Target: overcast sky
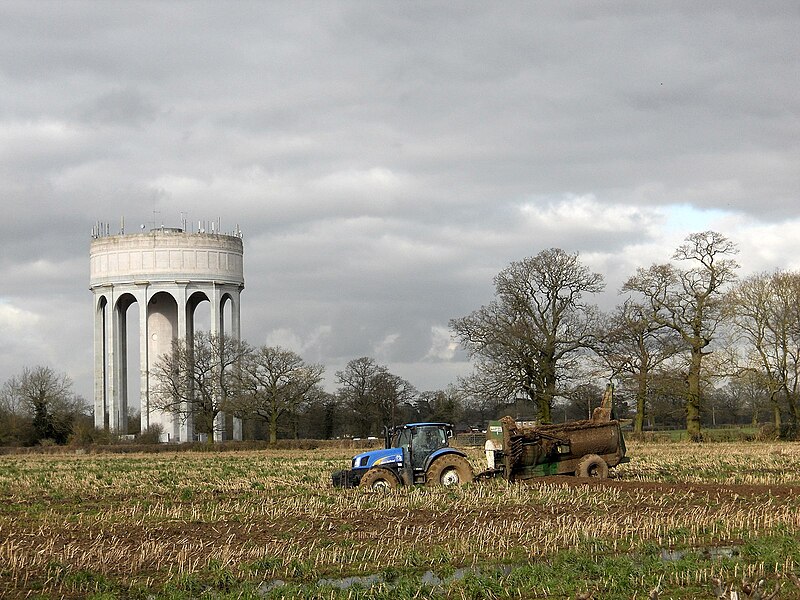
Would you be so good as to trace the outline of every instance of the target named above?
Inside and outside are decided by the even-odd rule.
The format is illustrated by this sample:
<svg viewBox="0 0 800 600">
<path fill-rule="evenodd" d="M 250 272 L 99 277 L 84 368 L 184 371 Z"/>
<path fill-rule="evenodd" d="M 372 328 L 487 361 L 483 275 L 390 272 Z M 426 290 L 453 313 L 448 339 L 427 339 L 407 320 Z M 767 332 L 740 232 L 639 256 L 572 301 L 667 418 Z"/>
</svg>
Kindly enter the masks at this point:
<svg viewBox="0 0 800 600">
<path fill-rule="evenodd" d="M 246 288 L 242 298 L 243 337 L 253 344 L 279 344 L 326 366 L 331 391 L 335 372 L 352 358 L 369 355 L 422 390 L 442 388 L 471 369 L 450 338 L 448 322 L 492 300 L 492 277 L 509 263 L 554 246 L 575 253 L 606 278 L 607 291 L 595 300 L 606 309 L 616 305 L 621 284 L 637 267 L 666 261 L 687 234 L 713 228 L 739 243 L 742 276 L 759 270 L 800 269 L 800 3 L 787 2 L 208 2 L 0 1 L 0 317 L 0 383 L 29 365 L 46 364 L 73 377 L 76 391 L 91 399 L 92 297 L 87 285 L 91 226 L 99 220 L 129 229 L 219 219 L 227 232 L 239 224 L 244 234 Z"/>
</svg>

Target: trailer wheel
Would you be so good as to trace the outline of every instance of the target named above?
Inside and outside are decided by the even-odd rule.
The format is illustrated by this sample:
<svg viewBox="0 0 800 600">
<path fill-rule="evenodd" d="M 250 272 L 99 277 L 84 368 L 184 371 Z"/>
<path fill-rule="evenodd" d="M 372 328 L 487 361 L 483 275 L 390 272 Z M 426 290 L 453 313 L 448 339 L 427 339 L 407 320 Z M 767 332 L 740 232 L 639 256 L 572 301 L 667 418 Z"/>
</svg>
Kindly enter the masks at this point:
<svg viewBox="0 0 800 600">
<path fill-rule="evenodd" d="M 608 477 L 609 471 L 609 467 L 603 458 L 595 454 L 589 454 L 580 459 L 575 475 L 581 477 L 587 477 L 604 479 Z"/>
<path fill-rule="evenodd" d="M 398 487 L 399 483 L 397 478 L 392 471 L 381 467 L 373 467 L 366 472 L 360 479 L 359 486 L 367 488 L 380 490 L 391 489 Z"/>
<path fill-rule="evenodd" d="M 429 468 L 426 474 L 426 485 L 430 486 L 441 485 L 447 486 L 458 485 L 472 482 L 474 479 L 473 471 L 468 461 L 461 456 L 453 454 L 448 454 L 436 459 Z"/>
</svg>

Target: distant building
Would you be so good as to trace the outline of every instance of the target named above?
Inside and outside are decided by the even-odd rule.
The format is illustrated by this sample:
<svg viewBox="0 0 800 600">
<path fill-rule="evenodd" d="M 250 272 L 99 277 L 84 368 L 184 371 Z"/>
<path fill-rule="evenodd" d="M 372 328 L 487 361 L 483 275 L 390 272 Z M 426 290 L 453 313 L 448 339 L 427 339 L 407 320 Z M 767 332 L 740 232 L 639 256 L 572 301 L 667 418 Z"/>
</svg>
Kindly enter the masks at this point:
<svg viewBox="0 0 800 600">
<path fill-rule="evenodd" d="M 138 307 L 139 341 L 139 379 L 142 431 L 155 423 L 162 427 L 164 441 L 192 441 L 195 436 L 191 415 L 185 420 L 153 408 L 150 401 L 155 383 L 150 375 L 160 355 L 170 351 L 174 338 L 192 344 L 195 327 L 195 310 L 204 302 L 210 303 L 210 333 L 226 334 L 240 340 L 240 295 L 244 288 L 243 267 L 243 246 L 240 232 L 230 235 L 212 232 L 188 233 L 180 228 L 155 228 L 148 232 L 132 234 L 107 235 L 108 226 L 100 223 L 93 232 L 90 251 L 90 288 L 93 293 L 94 337 L 94 409 L 95 425 L 123 434 L 127 432 L 128 394 L 128 352 L 127 311 L 135 303 Z M 234 418 L 233 439 L 241 439 L 241 422 Z M 222 415 L 214 438 L 223 439 L 224 419 Z M 230 323 L 225 322 L 226 313 L 230 315 Z"/>
</svg>

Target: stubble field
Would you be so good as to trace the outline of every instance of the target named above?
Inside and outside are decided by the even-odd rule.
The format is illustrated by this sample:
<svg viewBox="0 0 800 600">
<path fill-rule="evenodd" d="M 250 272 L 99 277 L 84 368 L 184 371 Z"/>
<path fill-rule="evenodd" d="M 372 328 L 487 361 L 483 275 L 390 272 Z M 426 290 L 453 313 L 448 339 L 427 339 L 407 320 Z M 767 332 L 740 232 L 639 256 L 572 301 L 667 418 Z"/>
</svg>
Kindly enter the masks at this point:
<svg viewBox="0 0 800 600">
<path fill-rule="evenodd" d="M 570 598 L 589 593 L 595 598 L 647 598 L 653 589 L 660 598 L 712 598 L 717 581 L 737 589 L 763 579 L 764 590 L 780 589 L 779 598 L 800 598 L 800 445 L 788 443 L 644 444 L 628 444 L 631 462 L 614 470 L 611 480 L 595 482 L 563 477 L 510 485 L 500 480 L 457 488 L 416 488 L 385 492 L 332 489 L 329 474 L 349 463 L 350 450 L 197 452 L 121 455 L 0 455 L 0 598 L 412 598 Z M 475 470 L 483 469 L 479 450 L 472 453 Z"/>
</svg>

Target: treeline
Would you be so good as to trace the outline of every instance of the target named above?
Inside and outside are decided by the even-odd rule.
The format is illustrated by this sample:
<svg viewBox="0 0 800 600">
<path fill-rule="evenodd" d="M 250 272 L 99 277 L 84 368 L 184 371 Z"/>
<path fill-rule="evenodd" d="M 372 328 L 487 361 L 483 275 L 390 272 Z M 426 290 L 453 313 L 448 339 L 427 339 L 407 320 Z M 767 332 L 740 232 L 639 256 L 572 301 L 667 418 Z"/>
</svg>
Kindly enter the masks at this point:
<svg viewBox="0 0 800 600">
<path fill-rule="evenodd" d="M 452 386 L 444 390 L 420 392 L 411 383 L 369 357 L 355 358 L 334 375 L 338 391 L 330 393 L 321 388 L 324 366 L 306 363 L 298 354 L 284 348 L 267 346 L 255 347 L 229 337 L 199 332 L 190 353 L 182 341 L 174 341 L 172 353 L 161 357 L 153 371 L 157 384 L 150 404 L 183 420 L 192 414 L 195 430 L 210 439 L 221 425 L 219 415 L 242 418 L 245 437 L 275 441 L 280 437 L 327 439 L 339 437 L 366 437 L 379 435 L 384 426 L 413 421 L 444 421 L 468 428 L 471 423 L 482 423 L 487 413 L 483 407 L 474 408 L 458 387 Z"/>
<path fill-rule="evenodd" d="M 245 436 L 253 439 L 363 437 L 379 434 L 384 425 L 413 421 L 447 421 L 462 429 L 483 428 L 488 420 L 504 414 L 547 422 L 586 418 L 599 403 L 606 380 L 616 383 L 615 415 L 632 420 L 634 430 L 685 427 L 693 438 L 701 439 L 701 426 L 769 423 L 774 432 L 795 437 L 800 417 L 800 272 L 759 273 L 741 281 L 737 277 L 736 246 L 722 234 L 710 231 L 689 235 L 666 262 L 639 269 L 623 285 L 620 305 L 605 314 L 589 299 L 604 290 L 603 275 L 591 271 L 576 254 L 553 248 L 509 265 L 495 277 L 495 298 L 470 314 L 450 321 L 451 330 L 474 363 L 473 373 L 443 390 L 418 391 L 412 384 L 369 357 L 355 358 L 335 374 L 336 392 L 322 390 L 323 366 L 308 363 L 296 353 L 279 347 L 250 347 L 246 342 L 199 332 L 190 348 L 176 340 L 171 353 L 161 356 L 152 375 L 156 385 L 150 404 L 183 420 L 191 413 L 196 431 L 213 439 L 214 430 L 225 426 L 222 416 L 243 418 Z M 80 399 L 73 396 L 68 378 L 45 367 L 35 367 L 6 382 L 0 394 L 0 444 L 63 443 L 76 436 L 86 436 L 87 415 Z M 159 431 L 138 431 L 140 420 L 131 415 L 131 432 L 157 439 Z"/>
<path fill-rule="evenodd" d="M 92 419 L 84 399 L 74 394 L 72 390 L 72 382 L 66 374 L 56 372 L 49 367 L 38 366 L 33 368 L 24 368 L 20 374 L 7 380 L 0 391 L 0 445 L 29 446 L 40 444 L 64 444 L 74 439 L 76 432 L 91 430 L 93 426 Z"/>
<path fill-rule="evenodd" d="M 582 383 L 602 375 L 618 381 L 629 397 L 635 432 L 660 422 L 684 425 L 692 439 L 702 439 L 701 425 L 749 418 L 752 424 L 769 417 L 774 429 L 789 437 L 797 435 L 800 374 L 800 272 L 761 273 L 738 282 L 737 245 L 715 231 L 690 234 L 666 262 L 638 269 L 621 288 L 622 303 L 608 315 L 586 300 L 604 289 L 603 277 L 581 263 L 578 256 L 553 248 L 510 265 L 495 277 L 495 300 L 465 317 L 451 321 L 451 327 L 476 363 L 474 375 L 462 385 L 472 393 L 503 398 L 522 396 L 531 400 L 541 421 L 550 421 L 558 401 L 571 398 Z"/>
</svg>

